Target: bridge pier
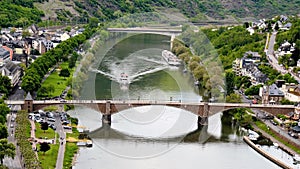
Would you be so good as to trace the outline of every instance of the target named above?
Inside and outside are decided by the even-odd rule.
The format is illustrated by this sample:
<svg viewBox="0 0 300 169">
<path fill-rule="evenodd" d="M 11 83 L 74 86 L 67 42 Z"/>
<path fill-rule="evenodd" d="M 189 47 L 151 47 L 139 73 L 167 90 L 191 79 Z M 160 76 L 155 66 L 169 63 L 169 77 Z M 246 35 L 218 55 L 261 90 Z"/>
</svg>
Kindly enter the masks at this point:
<svg viewBox="0 0 300 169">
<path fill-rule="evenodd" d="M 110 114 L 108 115 L 103 114 L 102 117 L 102 122 L 103 126 L 105 124 L 111 125 L 111 115 Z"/>
<path fill-rule="evenodd" d="M 107 101 L 105 105 L 105 114 L 102 115 L 102 122 L 103 126 L 104 124 L 108 124 L 110 127 L 111 123 L 111 105 L 110 101 Z"/>
<path fill-rule="evenodd" d="M 172 34 L 170 40 L 170 51 L 172 51 L 173 46 L 173 42 L 175 38 L 175 36 L 176 35 Z"/>
<path fill-rule="evenodd" d="M 202 118 L 201 116 L 198 116 L 198 128 L 202 126 L 208 125 L 209 106 L 207 102 L 206 103 L 205 101 L 203 110 L 203 114 Z"/>
<path fill-rule="evenodd" d="M 198 128 L 204 126 L 208 125 L 208 117 L 204 117 L 198 116 L 198 122 L 197 120 L 198 126 Z"/>
</svg>

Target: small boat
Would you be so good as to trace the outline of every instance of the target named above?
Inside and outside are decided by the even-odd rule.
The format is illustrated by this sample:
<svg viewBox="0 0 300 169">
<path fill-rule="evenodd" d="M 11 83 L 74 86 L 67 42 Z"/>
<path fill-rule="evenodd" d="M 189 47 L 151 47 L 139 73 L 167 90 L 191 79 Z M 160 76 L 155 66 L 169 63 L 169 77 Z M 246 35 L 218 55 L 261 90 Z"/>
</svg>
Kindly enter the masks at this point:
<svg viewBox="0 0 300 169">
<path fill-rule="evenodd" d="M 300 156 L 296 155 L 294 155 L 293 158 L 293 163 L 296 164 L 300 164 Z"/>
<path fill-rule="evenodd" d="M 167 63 L 172 66 L 177 66 L 181 65 L 181 64 L 180 60 L 175 56 L 177 55 L 175 55 L 171 52 L 167 50 L 163 50 L 162 52 L 162 56 Z"/>
<path fill-rule="evenodd" d="M 124 90 L 128 89 L 129 82 L 128 75 L 126 73 L 122 72 L 120 75 L 120 86 L 122 90 Z"/>
<path fill-rule="evenodd" d="M 259 138 L 259 134 L 254 131 L 253 131 L 249 129 L 248 132 L 248 136 L 250 140 L 255 141 Z"/>
<path fill-rule="evenodd" d="M 120 74 L 120 80 L 121 84 L 129 84 L 128 77 L 128 75 L 127 74 L 123 72 L 123 73 Z"/>
<path fill-rule="evenodd" d="M 86 147 L 92 147 L 93 146 L 93 142 L 90 140 L 89 139 L 86 143 Z"/>
</svg>

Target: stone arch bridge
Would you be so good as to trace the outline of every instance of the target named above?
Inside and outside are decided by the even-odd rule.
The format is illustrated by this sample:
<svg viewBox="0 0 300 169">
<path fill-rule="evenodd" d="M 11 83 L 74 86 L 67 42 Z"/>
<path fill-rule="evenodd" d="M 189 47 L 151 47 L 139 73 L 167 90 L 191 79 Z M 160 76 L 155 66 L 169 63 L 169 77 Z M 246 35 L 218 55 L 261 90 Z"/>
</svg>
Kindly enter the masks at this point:
<svg viewBox="0 0 300 169">
<path fill-rule="evenodd" d="M 191 103 L 187 103 L 176 101 L 162 101 L 128 100 L 124 101 L 108 100 L 65 100 L 61 101 L 51 100 L 36 100 L 14 101 L 9 101 L 9 100 L 5 103 L 13 105 L 21 105 L 22 109 L 30 112 L 38 110 L 48 106 L 55 105 L 62 105 L 66 104 L 69 105 L 73 105 L 84 106 L 95 110 L 99 112 L 103 115 L 103 120 L 107 123 L 111 124 L 111 115 L 119 112 L 124 110 L 136 107 L 154 105 L 167 106 L 174 107 L 188 111 L 195 114 L 199 117 L 199 123 L 203 124 L 207 124 L 207 118 L 219 112 L 237 108 L 245 108 L 258 109 L 262 111 L 267 112 L 273 115 L 282 114 L 287 114 L 292 111 L 295 111 L 295 106 L 291 105 L 280 105 L 260 104 L 238 103 L 209 103 L 205 102 Z"/>
</svg>

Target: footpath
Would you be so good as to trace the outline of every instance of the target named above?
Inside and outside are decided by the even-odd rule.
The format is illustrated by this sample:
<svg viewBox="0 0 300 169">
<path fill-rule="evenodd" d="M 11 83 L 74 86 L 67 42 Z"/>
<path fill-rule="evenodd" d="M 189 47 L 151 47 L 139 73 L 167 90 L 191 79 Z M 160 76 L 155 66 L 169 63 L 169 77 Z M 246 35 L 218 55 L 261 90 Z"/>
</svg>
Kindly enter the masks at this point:
<svg viewBox="0 0 300 169">
<path fill-rule="evenodd" d="M 272 136 L 256 126 L 257 125 L 252 125 L 255 131 L 260 131 L 258 132 L 262 133 L 262 135 L 270 139 L 273 143 L 277 143 L 280 148 L 281 148 L 290 154 L 294 156 L 295 155 L 299 155 L 299 154 L 287 146 L 280 142 Z"/>
</svg>

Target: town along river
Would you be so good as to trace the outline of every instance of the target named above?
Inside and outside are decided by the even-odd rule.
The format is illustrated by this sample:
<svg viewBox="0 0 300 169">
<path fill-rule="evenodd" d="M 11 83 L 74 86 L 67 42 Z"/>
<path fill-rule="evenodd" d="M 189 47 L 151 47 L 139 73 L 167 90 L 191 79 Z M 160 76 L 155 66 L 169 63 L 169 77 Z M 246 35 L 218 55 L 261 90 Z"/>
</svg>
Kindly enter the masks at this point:
<svg viewBox="0 0 300 169">
<path fill-rule="evenodd" d="M 239 127 L 231 124 L 231 117 L 222 116 L 221 112 L 209 118 L 209 125 L 205 127 L 197 127 L 197 116 L 189 112 L 176 108 L 164 106 L 144 106 L 139 108 L 129 109 L 112 115 L 112 126 L 102 125 L 100 113 L 84 107 L 77 107 L 69 114 L 79 118 L 79 123 L 92 131 L 90 135 L 93 141 L 93 148 L 80 148 L 74 168 L 79 169 L 93 168 L 98 169 L 184 169 L 196 169 L 200 168 L 219 169 L 225 169 L 240 168 L 247 169 L 260 168 L 267 169 L 280 168 L 250 148 L 247 144 L 242 141 L 242 133 Z M 189 74 L 184 72 L 182 67 L 170 67 L 163 59 L 161 55 L 162 50 L 170 48 L 169 37 L 158 35 L 142 34 L 128 37 L 114 45 L 110 45 L 118 40 L 113 40 L 105 44 L 98 50 L 95 64 L 91 70 L 89 77 L 80 95 L 82 99 L 96 99 L 125 100 L 167 100 L 187 102 L 199 102 L 201 99 Z M 122 72 L 128 77 L 128 84 L 122 84 L 121 77 Z"/>
</svg>

